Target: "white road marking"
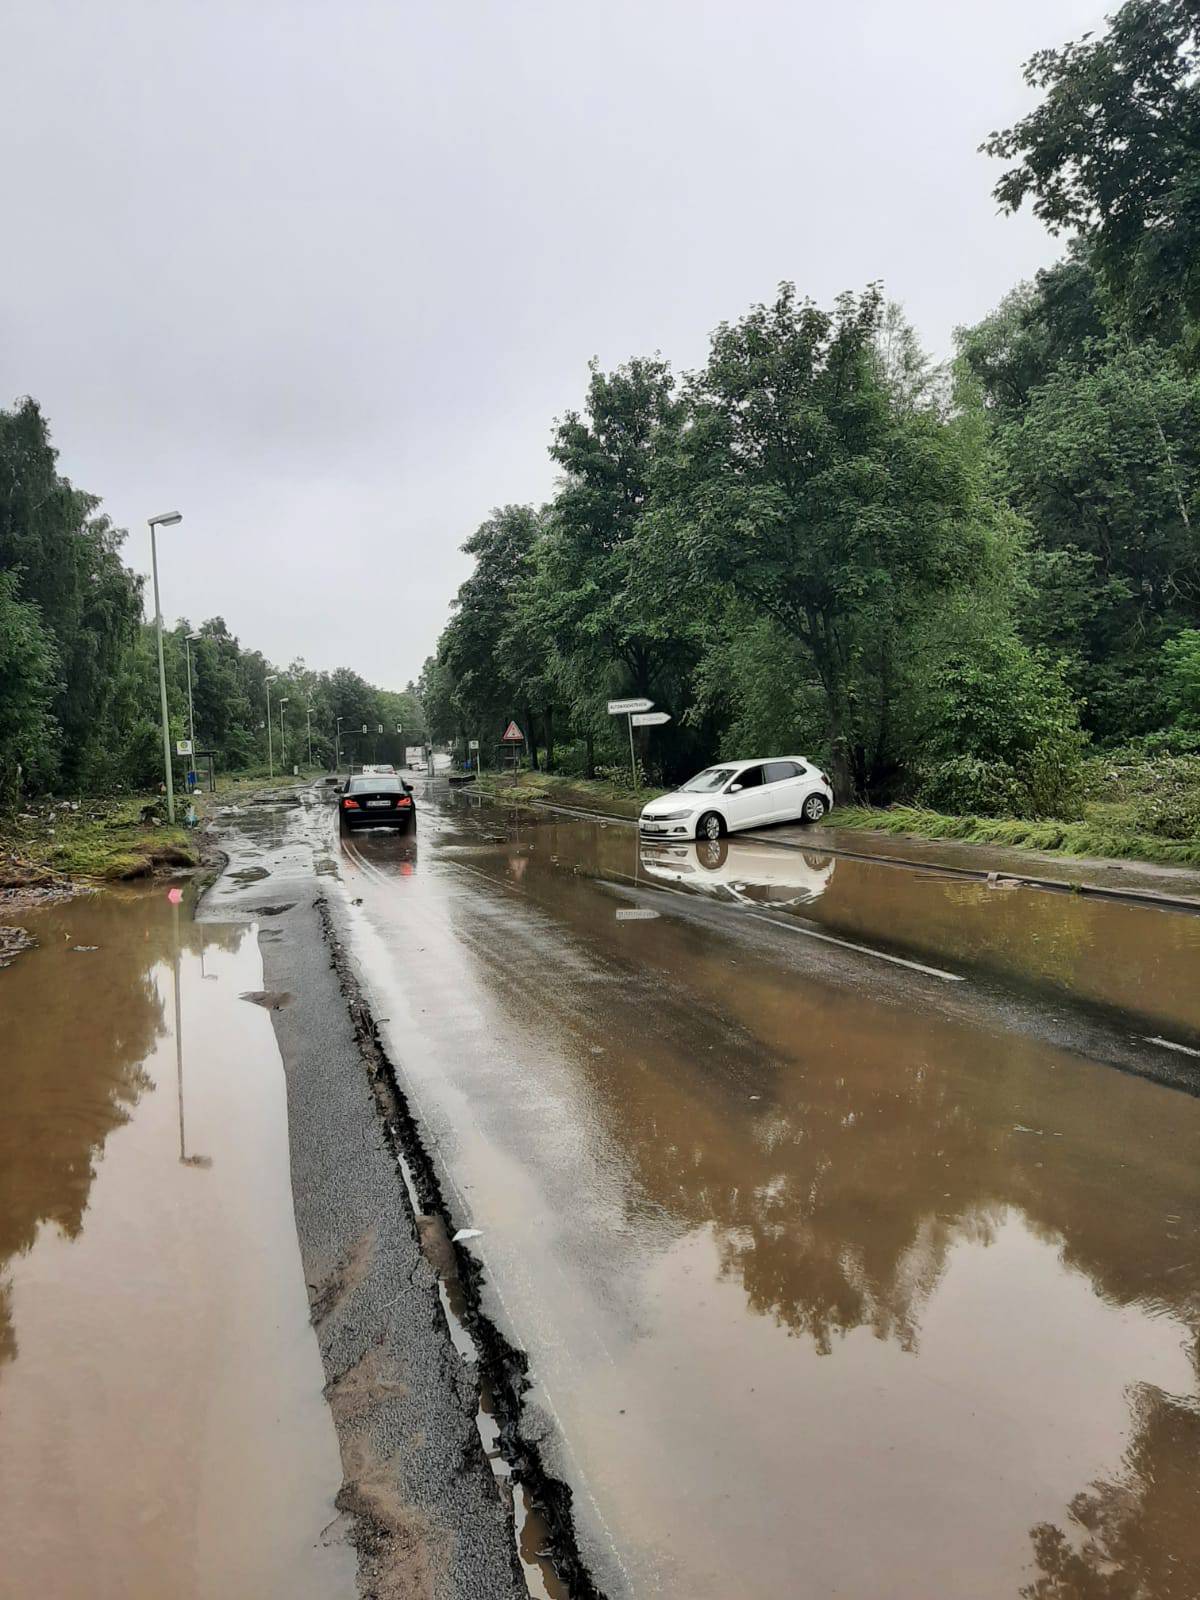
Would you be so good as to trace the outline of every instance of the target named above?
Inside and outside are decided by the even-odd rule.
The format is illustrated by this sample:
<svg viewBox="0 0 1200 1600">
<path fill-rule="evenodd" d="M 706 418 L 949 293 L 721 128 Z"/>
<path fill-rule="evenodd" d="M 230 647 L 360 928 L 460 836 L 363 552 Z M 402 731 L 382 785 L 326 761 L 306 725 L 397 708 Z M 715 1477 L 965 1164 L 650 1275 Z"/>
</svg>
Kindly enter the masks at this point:
<svg viewBox="0 0 1200 1600">
<path fill-rule="evenodd" d="M 1185 1054 L 1193 1057 L 1200 1058 L 1200 1050 L 1159 1036 L 1143 1036 L 1146 1041 L 1156 1045 L 1176 1052 Z"/>
<path fill-rule="evenodd" d="M 828 943 L 882 960 L 950 982 L 966 981 L 962 975 L 955 974 L 813 930 L 800 927 L 775 918 L 748 911 L 749 916 L 786 931 Z"/>
</svg>

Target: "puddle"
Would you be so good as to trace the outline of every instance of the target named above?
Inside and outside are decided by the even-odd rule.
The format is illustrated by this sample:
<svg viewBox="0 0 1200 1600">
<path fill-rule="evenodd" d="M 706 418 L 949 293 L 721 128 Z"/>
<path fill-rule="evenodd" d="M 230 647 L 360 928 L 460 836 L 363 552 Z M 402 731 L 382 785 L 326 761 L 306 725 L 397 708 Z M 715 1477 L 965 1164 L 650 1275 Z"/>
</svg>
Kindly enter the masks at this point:
<svg viewBox="0 0 1200 1600">
<path fill-rule="evenodd" d="M 263 980 L 251 929 L 195 923 L 158 888 L 97 895 L 23 917 L 39 943 L 0 977 L 3 1029 L 0 1086 L 0 1588 L 4 1600 L 54 1595 L 54 1600 L 227 1600 L 236 1594 L 322 1600 L 355 1594 L 354 1553 L 321 1537 L 343 1477 L 306 1298 L 292 1211 L 283 1074 L 269 1018 L 238 998 Z"/>
<path fill-rule="evenodd" d="M 1105 996 L 1184 1026 L 1197 1012 L 1198 918 L 931 879 L 884 888 L 897 874 L 804 852 L 728 853 L 714 866 L 686 853 L 678 864 L 719 875 L 729 918 L 679 916 L 667 896 L 657 920 L 617 920 L 609 877 L 648 878 L 630 830 L 524 820 L 503 843 L 484 841 L 500 819 L 425 809 L 421 873 L 407 877 L 382 845 L 353 885 L 354 942 L 423 1132 L 475 1227 L 508 1334 L 530 1355 L 529 1409 L 557 1445 L 549 1466 L 571 1484 L 581 1544 L 603 1588 L 680 1600 L 839 1593 L 903 1600 L 970 1593 L 972 1600 L 1130 1595 L 1157 1600 L 1200 1594 L 1200 1101 L 1110 1069 L 974 1010 L 970 984 L 946 1012 L 877 983 L 868 963 L 837 983 L 777 949 L 729 936 L 740 905 L 866 937 L 918 938 L 1071 994 Z"/>
</svg>

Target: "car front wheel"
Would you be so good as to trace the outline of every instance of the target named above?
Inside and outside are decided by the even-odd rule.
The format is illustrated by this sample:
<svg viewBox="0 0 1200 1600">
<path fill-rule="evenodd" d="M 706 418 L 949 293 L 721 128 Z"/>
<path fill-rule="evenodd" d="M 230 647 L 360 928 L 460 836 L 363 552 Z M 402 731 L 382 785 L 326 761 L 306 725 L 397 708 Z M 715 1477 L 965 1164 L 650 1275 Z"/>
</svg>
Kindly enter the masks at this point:
<svg viewBox="0 0 1200 1600">
<path fill-rule="evenodd" d="M 718 813 L 710 811 L 701 816 L 697 826 L 697 838 L 701 839 L 716 840 L 720 838 L 724 830 L 722 819 Z"/>
<path fill-rule="evenodd" d="M 802 809 L 803 821 L 810 823 L 815 823 L 821 820 L 827 809 L 826 802 L 822 796 L 814 794 L 805 799 Z"/>
</svg>

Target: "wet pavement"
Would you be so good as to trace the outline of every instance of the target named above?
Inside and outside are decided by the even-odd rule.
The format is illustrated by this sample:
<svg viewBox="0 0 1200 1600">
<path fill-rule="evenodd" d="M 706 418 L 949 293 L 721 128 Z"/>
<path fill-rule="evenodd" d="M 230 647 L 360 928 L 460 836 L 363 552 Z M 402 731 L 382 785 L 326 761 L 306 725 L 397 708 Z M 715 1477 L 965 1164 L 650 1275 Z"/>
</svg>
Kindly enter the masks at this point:
<svg viewBox="0 0 1200 1600">
<path fill-rule="evenodd" d="M 37 944 L 0 975 L 0 1548 L 0 1594 L 4 1599 L 225 1600 L 243 1596 L 330 1600 L 355 1594 L 353 1553 L 333 1529 L 341 1472 L 297 1246 L 289 1171 L 283 1072 L 268 1013 L 240 997 L 263 986 L 254 926 L 193 923 L 189 887 L 180 906 L 162 884 L 136 891 L 115 891 L 20 915 Z"/>
<path fill-rule="evenodd" d="M 1200 916 L 915 871 L 756 840 L 643 847 L 630 827 L 502 808 L 420 781 L 417 833 L 339 836 L 326 795 L 235 811 L 226 820 L 232 867 L 209 894 L 201 924 L 155 889 L 110 894 L 22 916 L 39 943 L 0 975 L 5 1116 L 0 1122 L 0 1596 L 330 1596 L 353 1592 L 354 1540 L 368 1592 L 464 1597 L 571 1596 L 546 1554 L 551 1539 L 507 1466 L 444 1225 L 407 1169 L 334 968 L 356 969 L 452 1218 L 485 1271 L 481 1308 L 530 1363 L 521 1433 L 571 1491 L 579 1542 L 599 1590 L 611 1597 L 847 1596 L 857 1600 L 1195 1600 L 1200 1591 Z"/>
<path fill-rule="evenodd" d="M 492 1312 L 530 1357 L 529 1428 L 573 1490 L 582 1545 L 609 1595 L 913 1597 L 1190 1598 L 1200 1592 L 1200 1255 L 1200 1098 L 1137 1073 L 1198 1085 L 1200 918 L 1165 911 L 985 885 L 735 840 L 712 853 L 641 850 L 630 828 L 494 808 L 425 787 L 416 838 L 328 836 L 345 888 L 343 914 L 392 1054 L 459 1223 L 475 1229 Z"/>
</svg>

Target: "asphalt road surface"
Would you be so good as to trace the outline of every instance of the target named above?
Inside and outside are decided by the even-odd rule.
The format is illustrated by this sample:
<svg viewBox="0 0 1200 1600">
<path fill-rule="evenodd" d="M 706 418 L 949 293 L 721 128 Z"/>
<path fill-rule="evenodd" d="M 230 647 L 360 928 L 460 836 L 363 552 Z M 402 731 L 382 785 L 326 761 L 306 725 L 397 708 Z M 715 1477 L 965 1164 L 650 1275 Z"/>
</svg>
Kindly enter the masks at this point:
<svg viewBox="0 0 1200 1600">
<path fill-rule="evenodd" d="M 325 787 L 230 808 L 221 824 L 231 863 L 191 919 L 193 891 L 152 884 L 29 914 L 35 945 L 0 976 L 5 1021 L 0 1159 L 0 1595 L 202 1600 L 362 1594 L 368 1600 L 620 1600 L 846 1596 L 854 1600 L 1195 1600 L 1200 1593 L 1200 914 L 947 875 L 934 848 L 912 869 L 841 854 L 836 830 L 652 847 L 626 825 L 507 808 L 421 777 L 416 832 L 342 836 Z"/>
<path fill-rule="evenodd" d="M 339 917 L 453 1214 L 486 1272 L 485 1308 L 529 1358 L 532 1381 L 522 1426 L 572 1491 L 579 1541 L 598 1586 L 610 1596 L 1009 1597 L 1019 1594 L 1179 1596 L 1200 1594 L 1200 1402 L 1197 1391 L 1200 1238 L 1200 917 L 943 877 L 736 838 L 716 846 L 640 847 L 631 827 L 514 811 L 423 783 L 416 835 L 338 835 L 332 810 L 309 807 L 301 825 L 333 884 Z"/>
</svg>

